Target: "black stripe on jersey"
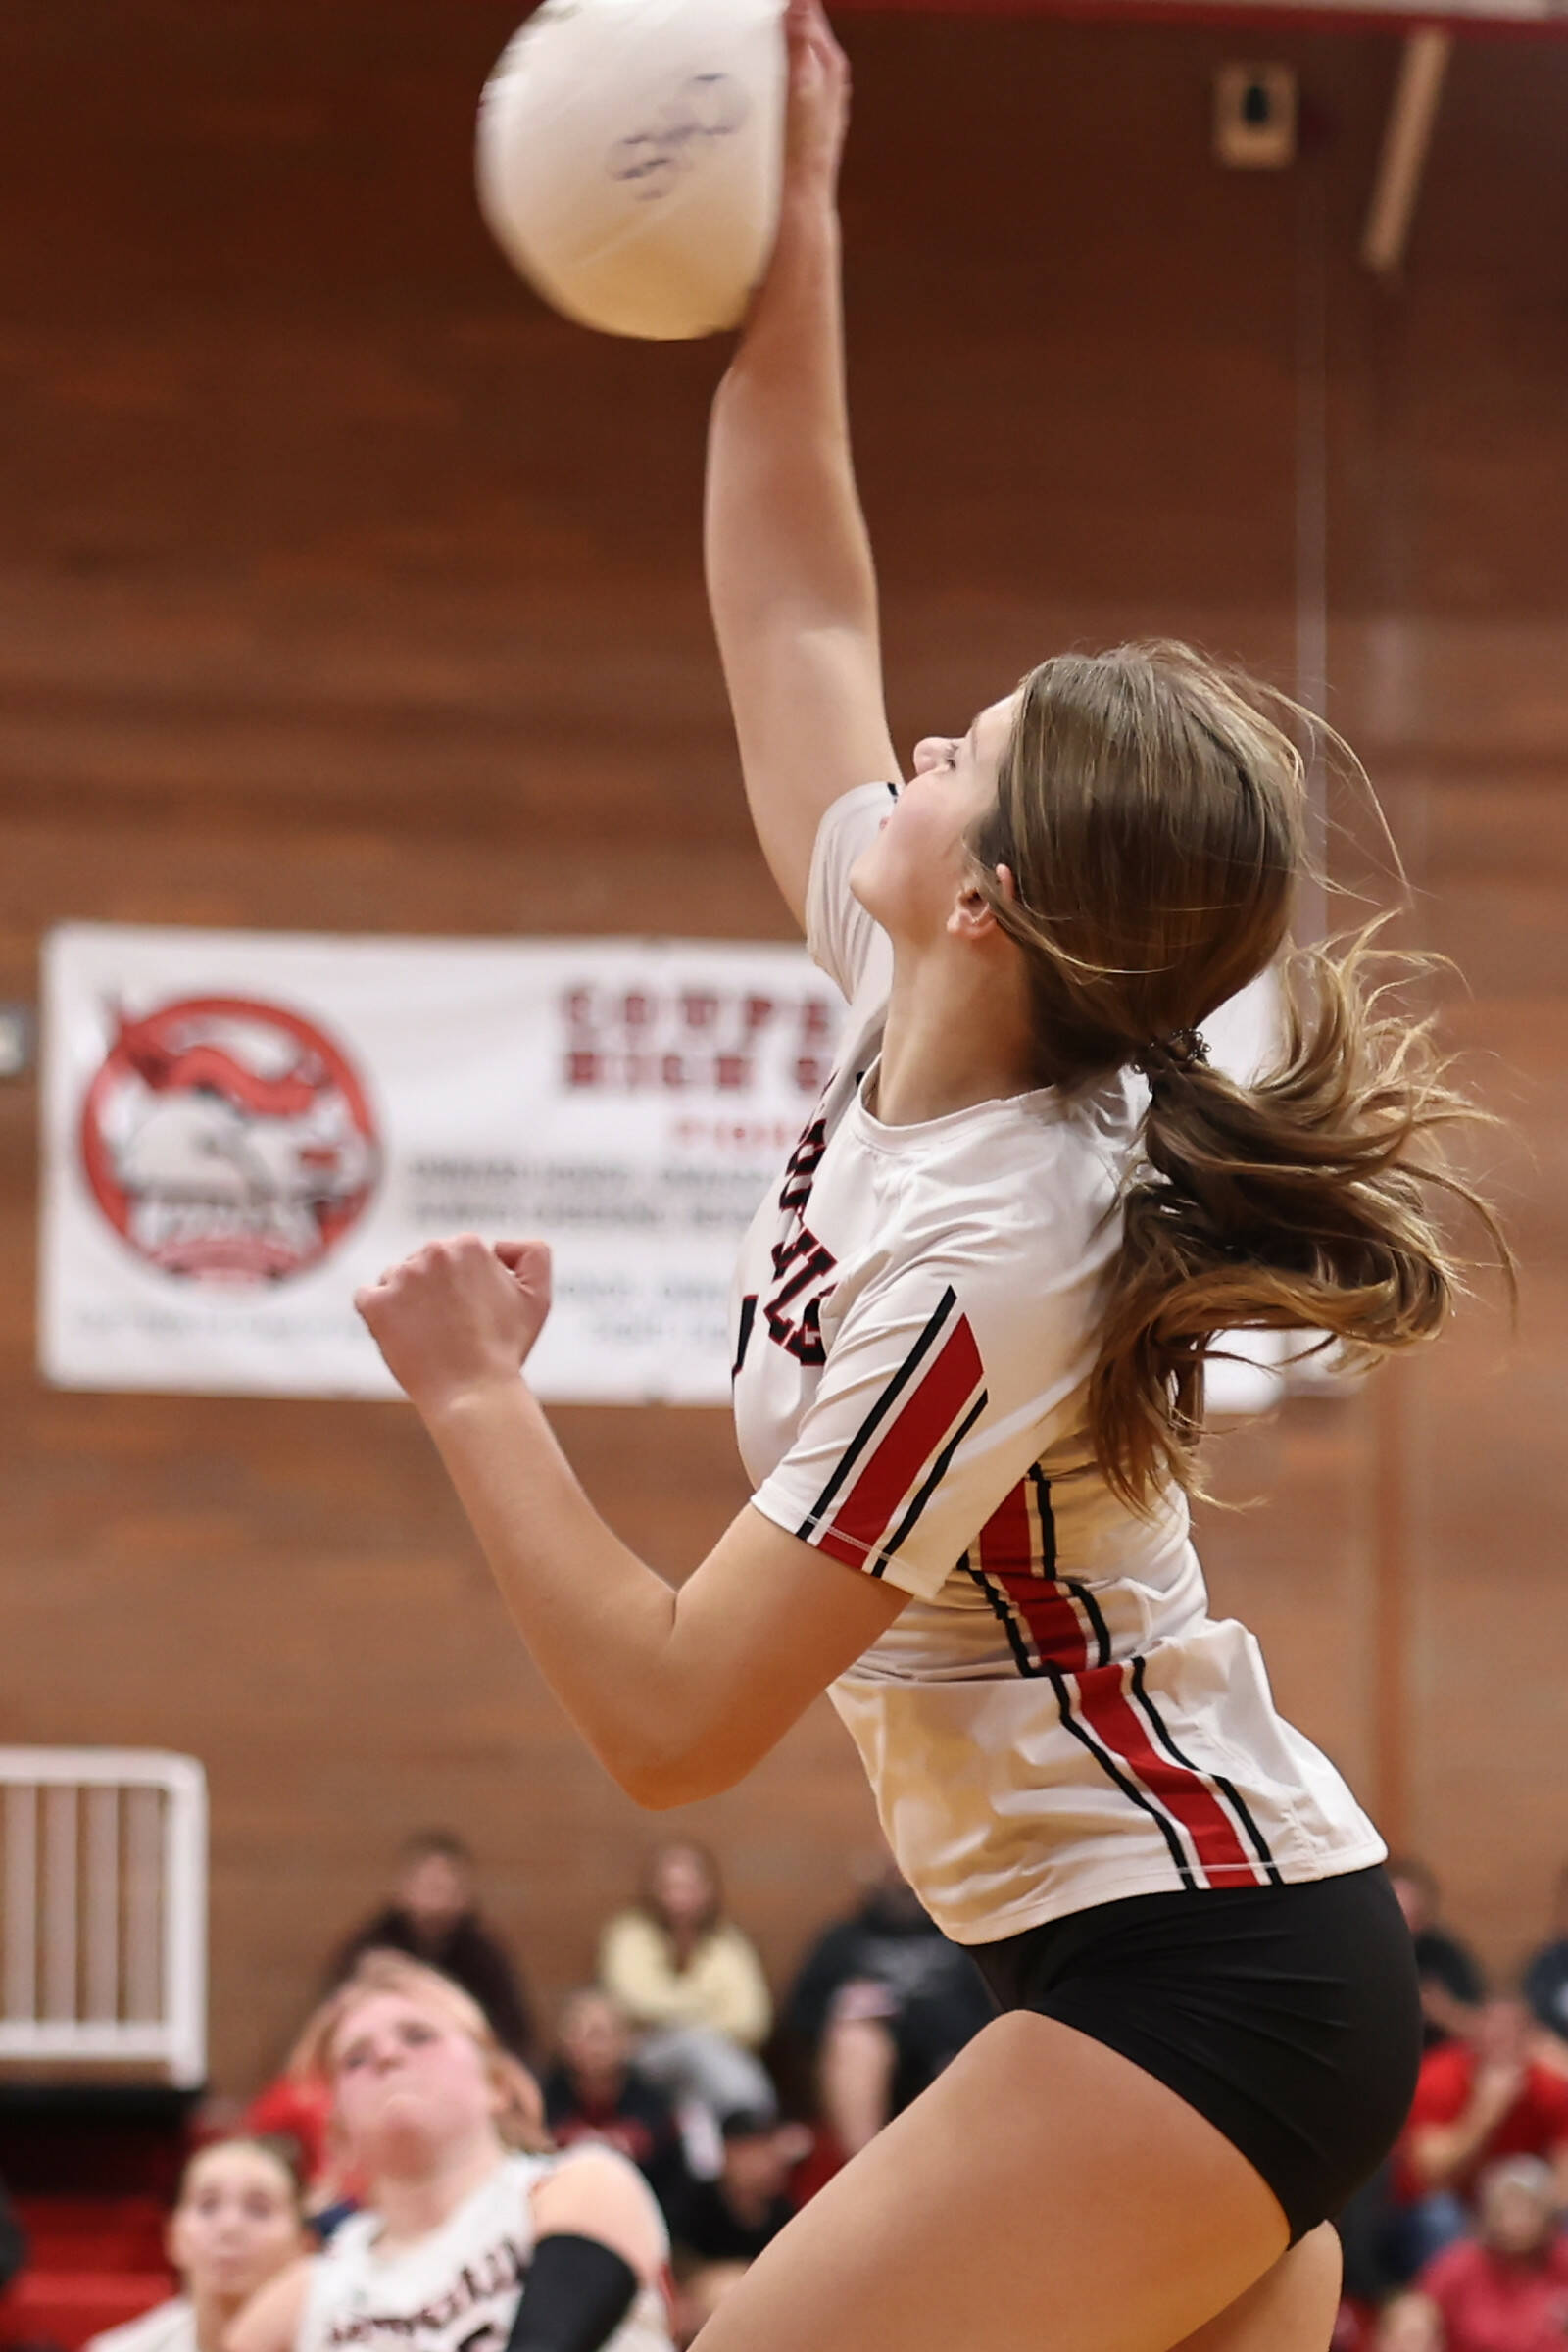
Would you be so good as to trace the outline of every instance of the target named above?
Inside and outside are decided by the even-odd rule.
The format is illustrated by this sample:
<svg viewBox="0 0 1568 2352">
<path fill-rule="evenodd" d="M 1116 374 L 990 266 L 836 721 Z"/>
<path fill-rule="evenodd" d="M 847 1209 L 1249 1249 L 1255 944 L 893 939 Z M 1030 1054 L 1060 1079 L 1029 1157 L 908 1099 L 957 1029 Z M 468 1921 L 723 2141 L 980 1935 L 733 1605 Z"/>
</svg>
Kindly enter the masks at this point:
<svg viewBox="0 0 1568 2352">
<path fill-rule="evenodd" d="M 1057 1579 L 1058 1549 L 1051 1484 L 1037 1462 L 1029 1472 L 1038 1513 L 1041 1535 L 1041 1563 L 1044 1574 L 1071 1594 L 1088 1620 L 1096 1644 L 1096 1665 L 1103 1666 L 1111 1663 L 1111 1642 L 1106 1622 L 1097 1600 L 1089 1588 L 1078 1579 Z"/>
<path fill-rule="evenodd" d="M 956 1291 L 949 1285 L 921 1333 L 853 1438 L 824 1488 L 796 1533 L 808 1541 L 827 1514 L 862 1452 L 932 1347 L 956 1303 Z"/>
<path fill-rule="evenodd" d="M 932 1494 L 944 1477 L 957 1447 L 986 1408 L 989 1400 L 987 1392 L 982 1389 L 970 1409 L 937 1456 L 926 1478 L 917 1492 L 890 1541 L 882 1546 L 882 1553 L 871 1572 L 874 1577 L 882 1575 L 887 1558 L 895 1554 L 917 1522 Z"/>
<path fill-rule="evenodd" d="M 1111 1663 L 1111 1646 L 1107 1624 L 1098 1602 L 1090 1589 L 1079 1580 L 1062 1579 L 1063 1589 L 1070 1592 L 1083 1610 L 1089 1621 L 1095 1637 L 1097 1651 L 1096 1664 L 1102 1666 Z"/>
<path fill-rule="evenodd" d="M 732 1382 L 737 1379 L 743 1367 L 754 1325 L 758 1303 L 758 1294 L 744 1296 L 741 1304 L 736 1354 L 731 1373 Z"/>
<path fill-rule="evenodd" d="M 1146 1686 L 1144 1658 L 1136 1656 L 1131 1663 L 1134 1691 L 1156 1738 L 1177 1763 L 1200 1779 L 1207 1778 L 1222 1791 L 1247 1834 L 1270 1885 L 1281 1886 L 1284 1882 L 1271 1854 L 1271 1850 L 1240 1793 L 1228 1778 L 1216 1772 L 1204 1772 L 1190 1761 L 1178 1748 Z"/>
<path fill-rule="evenodd" d="M 1038 1462 L 1030 1466 L 1029 1477 L 1033 1488 L 1041 1534 L 1041 1568 L 1047 1577 L 1054 1582 L 1057 1557 L 1056 1532 L 1050 1484 Z"/>
<path fill-rule="evenodd" d="M 1188 1859 L 1178 1830 L 1162 1809 L 1120 1769 L 1115 1759 L 1102 1748 L 1084 1725 L 1074 1719 L 1066 1679 L 1050 1660 L 1042 1660 L 1043 1670 L 1053 1682 L 1063 1728 L 1079 1740 L 1123 1794 L 1157 1824 L 1185 1888 L 1198 1891 L 1198 1881 Z"/>
<path fill-rule="evenodd" d="M 899 797 L 900 787 L 896 782 L 888 781 L 886 787 L 891 797 L 896 801 Z"/>
<path fill-rule="evenodd" d="M 1036 1677 L 1041 1670 L 1030 1654 L 1012 1610 L 1004 1594 L 999 1593 L 983 1573 L 974 1569 L 966 1552 L 959 1564 L 986 1597 L 994 1613 L 1004 1629 L 1018 1671 L 1025 1677 Z"/>
</svg>

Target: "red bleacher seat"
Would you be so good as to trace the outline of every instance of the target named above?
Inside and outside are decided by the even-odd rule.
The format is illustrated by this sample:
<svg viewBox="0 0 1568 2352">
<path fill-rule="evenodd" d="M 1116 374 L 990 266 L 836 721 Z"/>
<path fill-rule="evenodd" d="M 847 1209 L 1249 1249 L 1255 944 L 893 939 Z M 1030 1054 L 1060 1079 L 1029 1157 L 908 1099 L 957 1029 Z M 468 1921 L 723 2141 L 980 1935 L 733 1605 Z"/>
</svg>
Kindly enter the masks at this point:
<svg viewBox="0 0 1568 2352">
<path fill-rule="evenodd" d="M 28 2240 L 30 2265 L 35 2268 L 152 2272 L 166 2277 L 168 2268 L 165 2240 L 167 2218 L 163 2206 L 152 2196 L 17 2196 L 15 2207 Z"/>
<path fill-rule="evenodd" d="M 16 2199 L 17 2213 L 28 2239 L 28 2263 L 0 2299 L 0 2347 L 54 2345 L 62 2352 L 75 2352 L 90 2336 L 138 2317 L 177 2290 L 164 2251 L 165 2213 L 156 2200 L 137 2196 L 106 2197 L 36 2196 Z"/>
</svg>

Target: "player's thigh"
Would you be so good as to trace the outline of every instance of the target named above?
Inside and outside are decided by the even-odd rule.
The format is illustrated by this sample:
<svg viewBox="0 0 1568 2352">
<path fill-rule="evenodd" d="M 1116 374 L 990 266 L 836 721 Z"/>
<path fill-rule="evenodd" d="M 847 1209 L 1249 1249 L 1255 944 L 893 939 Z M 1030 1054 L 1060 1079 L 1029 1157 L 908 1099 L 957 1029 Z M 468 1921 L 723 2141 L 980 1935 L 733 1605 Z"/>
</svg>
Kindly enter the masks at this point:
<svg viewBox="0 0 1568 2352">
<path fill-rule="evenodd" d="M 1332 2226 L 1324 2223 L 1292 2248 L 1235 2302 L 1176 2347 L 1174 2352 L 1329 2352 L 1340 2301 L 1343 2266 L 1339 2239 Z"/>
<path fill-rule="evenodd" d="M 926 2092 L 825 2187 L 758 2261 L 703 2331 L 703 2352 L 1168 2352 L 1246 2293 L 1286 2252 L 1287 2221 L 1263 2180 L 1211 2124 L 1129 2060 L 1052 2019 L 1015 2012 L 989 2025 Z"/>
</svg>

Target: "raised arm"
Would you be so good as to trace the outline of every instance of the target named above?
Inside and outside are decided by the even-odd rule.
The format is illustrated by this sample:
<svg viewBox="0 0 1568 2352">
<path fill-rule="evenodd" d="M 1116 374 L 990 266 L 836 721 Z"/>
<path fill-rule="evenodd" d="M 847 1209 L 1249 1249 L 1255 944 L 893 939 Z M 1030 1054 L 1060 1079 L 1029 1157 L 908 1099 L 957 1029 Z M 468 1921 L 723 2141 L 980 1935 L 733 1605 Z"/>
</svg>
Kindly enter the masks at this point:
<svg viewBox="0 0 1568 2352">
<path fill-rule="evenodd" d="M 710 432 L 705 535 L 709 595 L 735 721 L 749 804 L 767 863 L 798 920 L 802 920 L 811 851 L 822 813 L 840 794 L 858 783 L 899 775 L 884 708 L 874 568 L 852 467 L 845 387 L 836 182 L 850 97 L 848 68 L 816 0 L 792 0 L 787 15 L 790 79 L 785 184 L 776 251 L 738 352 L 716 394 Z"/>
</svg>

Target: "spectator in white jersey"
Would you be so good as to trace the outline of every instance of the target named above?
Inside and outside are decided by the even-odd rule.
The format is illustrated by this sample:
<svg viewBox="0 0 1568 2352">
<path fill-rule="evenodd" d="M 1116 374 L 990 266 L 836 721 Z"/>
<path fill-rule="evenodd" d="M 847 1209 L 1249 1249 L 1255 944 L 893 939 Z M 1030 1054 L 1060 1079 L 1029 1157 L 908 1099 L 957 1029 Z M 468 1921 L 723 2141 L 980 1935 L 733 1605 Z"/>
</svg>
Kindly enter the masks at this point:
<svg viewBox="0 0 1568 2352">
<path fill-rule="evenodd" d="M 476 2003 L 440 1973 L 384 1950 L 368 1954 L 317 2015 L 313 2060 L 333 2090 L 333 2123 L 348 2160 L 367 2184 L 362 2210 L 339 2226 L 324 2251 L 290 2266 L 256 2298 L 230 2331 L 225 2352 L 324 2352 L 347 2341 L 398 2344 L 414 2352 L 670 2352 L 662 2283 L 669 2243 L 658 2207 L 635 2167 L 607 2147 L 561 2155 L 549 2151 L 538 2086 L 523 2066 L 501 2049 Z"/>
<path fill-rule="evenodd" d="M 1205 1355 L 1238 1325 L 1319 1333 L 1366 1361 L 1439 1331 L 1457 1276 L 1435 1213 L 1463 1187 L 1437 1162 L 1439 1133 L 1467 1109 L 1422 1028 L 1388 1001 L 1371 946 L 1286 954 L 1294 883 L 1311 869 L 1302 711 L 1183 648 L 1160 644 L 1048 659 L 957 734 L 923 737 L 903 781 L 886 712 L 874 570 L 851 466 L 843 372 L 836 174 L 848 109 L 848 70 L 815 0 L 789 0 L 790 104 L 780 236 L 710 423 L 707 546 L 710 594 L 759 839 L 813 955 L 850 1004 L 840 1060 L 742 1247 L 732 1304 L 735 1423 L 753 1495 L 704 1559 L 667 1584 L 594 1510 L 521 1373 L 549 1314 L 549 1251 L 537 1240 L 434 1242 L 359 1293 L 359 1308 L 430 1431 L 536 1663 L 600 1759 L 636 1800 L 665 1810 L 733 1787 L 827 1689 L 858 1746 L 900 1867 L 941 1929 L 975 1951 L 1001 2014 L 776 2236 L 706 2325 L 702 2352 L 1323 2352 L 1338 2304 L 1338 2244 L 1327 2219 L 1388 2152 L 1409 2101 L 1421 2037 L 1413 1958 L 1374 1828 L 1332 1764 L 1280 1716 L 1252 1636 L 1209 1615 L 1187 1501 L 1200 1485 Z M 1272 966 L 1287 1009 L 1274 1065 L 1244 1082 L 1211 1063 L 1200 1024 Z M 985 364 L 1017 365 L 1004 317 Z"/>
<path fill-rule="evenodd" d="M 215 2142 L 197 2152 L 185 2167 L 168 2231 L 169 2260 L 180 2280 L 180 2294 L 135 2320 L 91 2338 L 85 2352 L 226 2352 L 227 2331 L 239 2313 L 269 2281 L 299 2260 L 309 2241 L 303 2217 L 301 2184 L 288 2155 L 278 2141 L 240 2136 Z"/>
</svg>

